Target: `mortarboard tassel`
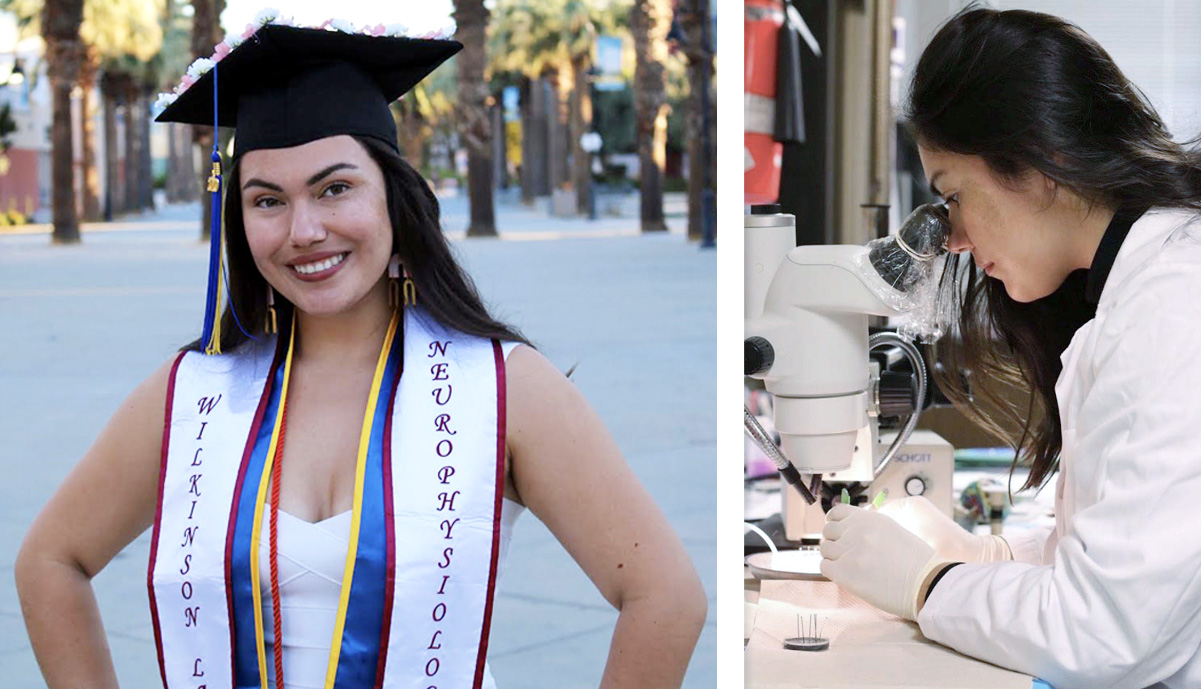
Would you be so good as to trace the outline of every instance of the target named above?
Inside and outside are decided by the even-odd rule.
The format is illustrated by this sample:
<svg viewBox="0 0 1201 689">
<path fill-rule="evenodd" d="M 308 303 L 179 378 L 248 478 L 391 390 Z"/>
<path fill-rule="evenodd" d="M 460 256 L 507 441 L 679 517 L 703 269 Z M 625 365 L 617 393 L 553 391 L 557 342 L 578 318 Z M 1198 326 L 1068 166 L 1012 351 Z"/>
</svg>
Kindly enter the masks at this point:
<svg viewBox="0 0 1201 689">
<path fill-rule="evenodd" d="M 202 336 L 206 354 L 220 354 L 220 308 L 223 254 L 223 226 L 221 194 L 221 177 L 220 154 L 215 140 L 212 156 L 212 171 L 208 180 L 207 190 L 211 193 L 210 257 L 204 330 Z"/>
<path fill-rule="evenodd" d="M 217 65 L 212 67 L 214 90 L 214 141 L 211 157 L 212 167 L 206 188 L 211 194 L 210 257 L 206 304 L 205 324 L 201 339 L 207 355 L 221 354 L 222 297 L 225 296 L 237 327 L 247 338 L 256 339 L 243 328 L 233 306 L 231 294 L 225 294 L 228 290 L 228 278 L 224 261 L 226 250 L 222 204 L 223 182 L 217 123 L 218 100 L 217 95 Z M 224 279 L 227 288 L 221 287 Z"/>
</svg>

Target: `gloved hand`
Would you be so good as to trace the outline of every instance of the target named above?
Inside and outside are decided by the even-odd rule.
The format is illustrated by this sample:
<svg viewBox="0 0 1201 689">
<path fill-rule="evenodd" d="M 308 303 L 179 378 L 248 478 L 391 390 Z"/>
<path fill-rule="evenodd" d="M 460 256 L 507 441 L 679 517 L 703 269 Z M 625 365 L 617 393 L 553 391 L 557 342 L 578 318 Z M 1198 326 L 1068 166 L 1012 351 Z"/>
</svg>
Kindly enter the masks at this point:
<svg viewBox="0 0 1201 689">
<path fill-rule="evenodd" d="M 823 557 L 820 568 L 822 574 L 877 608 L 906 619 L 915 620 L 922 603 L 923 585 L 934 572 L 949 563 L 922 539 L 906 530 L 886 515 L 845 504 L 837 504 L 828 513 L 820 550 Z"/>
<path fill-rule="evenodd" d="M 1006 541 L 1001 536 L 972 534 L 961 527 L 923 496 L 910 496 L 886 504 L 879 509 L 880 513 L 891 517 L 904 528 L 921 538 L 943 557 L 951 561 L 968 562 L 994 562 L 1014 559 Z"/>
</svg>

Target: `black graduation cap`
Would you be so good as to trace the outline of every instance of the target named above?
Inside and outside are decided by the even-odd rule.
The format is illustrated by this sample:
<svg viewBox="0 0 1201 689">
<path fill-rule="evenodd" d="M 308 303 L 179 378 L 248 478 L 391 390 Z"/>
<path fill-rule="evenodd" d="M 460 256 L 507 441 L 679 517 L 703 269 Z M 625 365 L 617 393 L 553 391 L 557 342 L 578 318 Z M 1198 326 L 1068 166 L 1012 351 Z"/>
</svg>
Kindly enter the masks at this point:
<svg viewBox="0 0 1201 689">
<path fill-rule="evenodd" d="M 333 135 L 352 134 L 374 137 L 397 149 L 396 130 L 388 106 L 463 47 L 461 43 L 452 40 L 366 34 L 268 23 L 233 49 L 211 70 L 203 74 L 157 117 L 155 121 L 214 126 L 236 127 L 234 158 L 250 150 L 290 147 Z"/>
</svg>

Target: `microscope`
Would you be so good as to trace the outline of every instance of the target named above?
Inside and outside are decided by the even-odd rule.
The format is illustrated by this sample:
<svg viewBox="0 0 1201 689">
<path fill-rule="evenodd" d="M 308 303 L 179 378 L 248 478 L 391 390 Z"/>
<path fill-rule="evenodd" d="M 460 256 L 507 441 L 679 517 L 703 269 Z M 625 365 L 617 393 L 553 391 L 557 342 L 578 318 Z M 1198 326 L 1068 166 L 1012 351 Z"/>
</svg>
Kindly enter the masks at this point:
<svg viewBox="0 0 1201 689">
<path fill-rule="evenodd" d="M 792 488 L 783 487 L 782 519 L 788 544 L 817 544 L 830 504 L 845 493 L 854 505 L 880 504 L 909 495 L 924 495 L 951 516 L 953 453 L 950 444 L 930 431 L 914 431 L 927 385 L 925 361 L 912 341 L 891 331 L 869 335 L 869 316 L 899 316 L 931 299 L 932 261 L 942 254 L 950 225 L 943 206 L 924 205 L 912 212 L 896 235 L 864 245 L 795 246 L 795 216 L 780 213 L 778 205 L 754 206 L 745 218 L 745 375 L 761 380 L 773 400 L 773 421 L 779 437 L 778 447 L 748 408 L 744 417 L 747 433 L 775 464 Z M 883 371 L 868 353 L 883 348 L 900 351 L 911 364 L 912 374 Z M 900 430 L 890 436 L 879 430 L 880 417 L 907 417 Z"/>
</svg>

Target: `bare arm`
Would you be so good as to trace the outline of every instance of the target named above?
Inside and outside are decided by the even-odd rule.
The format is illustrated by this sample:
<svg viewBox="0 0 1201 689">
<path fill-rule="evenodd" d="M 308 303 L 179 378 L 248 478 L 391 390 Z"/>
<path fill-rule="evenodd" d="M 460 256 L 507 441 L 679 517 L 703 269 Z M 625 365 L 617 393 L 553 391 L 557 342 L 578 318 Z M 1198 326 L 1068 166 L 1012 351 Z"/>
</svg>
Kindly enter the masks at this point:
<svg viewBox="0 0 1201 689">
<path fill-rule="evenodd" d="M 627 465 L 610 434 L 576 388 L 541 355 L 531 348 L 518 347 L 507 359 L 508 446 L 513 458 L 513 482 L 524 503 L 546 524 L 606 598 L 620 612 L 601 686 L 605 689 L 679 687 L 706 617 L 707 599 L 692 563 L 669 523 Z"/>
<path fill-rule="evenodd" d="M 136 389 L 120 406 L 91 448 L 64 481 L 36 519 L 24 541 L 15 564 L 16 583 L 29 636 L 48 688 L 116 688 L 118 684 L 91 581 L 118 552 L 152 524 L 155 511 L 166 388 L 171 366 L 169 361 Z"/>
</svg>

